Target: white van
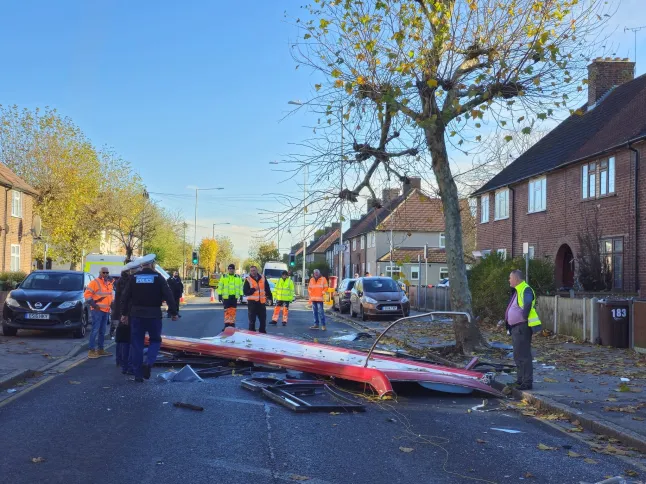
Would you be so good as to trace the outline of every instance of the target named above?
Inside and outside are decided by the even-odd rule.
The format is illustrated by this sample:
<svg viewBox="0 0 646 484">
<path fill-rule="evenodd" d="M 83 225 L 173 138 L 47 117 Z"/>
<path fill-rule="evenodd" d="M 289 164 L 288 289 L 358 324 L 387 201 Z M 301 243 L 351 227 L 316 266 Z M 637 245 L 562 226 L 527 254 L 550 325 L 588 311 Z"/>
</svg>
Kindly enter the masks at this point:
<svg viewBox="0 0 646 484">
<path fill-rule="evenodd" d="M 288 265 L 282 262 L 272 261 L 267 261 L 263 269 L 263 277 L 268 280 L 272 282 L 276 283 L 281 276 L 283 271 L 288 271 Z"/>
<path fill-rule="evenodd" d="M 126 256 L 121 255 L 88 254 L 85 259 L 84 271 L 89 273 L 98 278 L 101 267 L 107 267 L 112 277 L 119 277 L 125 265 Z"/>
</svg>

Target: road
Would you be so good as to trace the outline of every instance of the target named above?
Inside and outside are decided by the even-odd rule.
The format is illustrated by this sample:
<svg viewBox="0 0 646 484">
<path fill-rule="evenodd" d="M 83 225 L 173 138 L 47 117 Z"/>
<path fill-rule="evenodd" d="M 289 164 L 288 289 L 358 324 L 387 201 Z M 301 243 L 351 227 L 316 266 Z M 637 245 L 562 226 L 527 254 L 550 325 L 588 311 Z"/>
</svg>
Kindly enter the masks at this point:
<svg viewBox="0 0 646 484">
<path fill-rule="evenodd" d="M 410 387 L 399 388 L 397 401 L 369 402 L 365 414 L 296 414 L 239 387 L 240 377 L 230 376 L 207 380 L 203 383 L 162 383 L 154 378 L 140 385 L 125 379 L 117 370 L 111 357 L 97 360 L 82 360 L 68 371 L 0 405 L 2 483 L 150 483 L 205 482 L 262 484 L 301 481 L 315 484 L 336 483 L 440 483 L 517 482 L 522 479 L 545 483 L 597 482 L 609 475 L 620 475 L 631 465 L 613 456 L 592 454 L 587 444 L 538 421 L 507 411 L 487 412 L 467 411 L 483 401 L 481 396 L 464 397 L 442 394 Z M 183 318 L 176 322 L 164 321 L 164 334 L 199 337 L 216 335 L 223 327 L 222 307 L 199 298 L 183 309 Z M 299 302 L 291 312 L 288 327 L 271 328 L 269 332 L 311 338 L 311 316 Z M 178 400 L 205 407 L 202 413 L 171 406 Z M 351 328 L 332 321 L 328 326 L 330 335 Z M 247 313 L 245 307 L 238 311 L 238 326 L 246 327 Z M 538 450 L 538 443 L 559 449 L 551 451 Z M 567 457 L 568 450 L 581 454 L 581 458 Z M 493 428 L 518 430 L 514 435 Z M 582 457 L 592 457 L 597 464 L 586 463 Z M 322 343 L 326 335 L 315 333 Z M 35 458 L 45 459 L 37 464 L 31 461 Z"/>
</svg>

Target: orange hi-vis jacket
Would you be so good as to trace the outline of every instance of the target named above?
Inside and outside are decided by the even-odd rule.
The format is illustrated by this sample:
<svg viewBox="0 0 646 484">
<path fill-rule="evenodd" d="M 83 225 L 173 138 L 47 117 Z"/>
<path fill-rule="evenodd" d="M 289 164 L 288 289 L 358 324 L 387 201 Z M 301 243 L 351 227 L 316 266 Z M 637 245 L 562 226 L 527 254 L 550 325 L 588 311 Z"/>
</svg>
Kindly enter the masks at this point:
<svg viewBox="0 0 646 484">
<path fill-rule="evenodd" d="M 328 287 L 328 283 L 326 277 L 320 276 L 317 281 L 314 277 L 311 278 L 309 283 L 308 290 L 310 301 L 317 302 L 324 302 L 324 294 Z"/>
<path fill-rule="evenodd" d="M 258 301 L 264 304 L 266 302 L 265 285 L 265 280 L 263 276 L 257 281 L 250 276 L 246 278 L 251 289 L 258 289 L 251 295 L 247 296 L 247 301 Z"/>
<path fill-rule="evenodd" d="M 96 309 L 97 309 L 103 312 L 109 312 L 113 297 L 113 282 L 107 282 L 99 278 L 95 278 L 90 283 L 85 291 L 84 296 L 85 300 L 88 301 L 92 298 L 96 303 Z"/>
</svg>

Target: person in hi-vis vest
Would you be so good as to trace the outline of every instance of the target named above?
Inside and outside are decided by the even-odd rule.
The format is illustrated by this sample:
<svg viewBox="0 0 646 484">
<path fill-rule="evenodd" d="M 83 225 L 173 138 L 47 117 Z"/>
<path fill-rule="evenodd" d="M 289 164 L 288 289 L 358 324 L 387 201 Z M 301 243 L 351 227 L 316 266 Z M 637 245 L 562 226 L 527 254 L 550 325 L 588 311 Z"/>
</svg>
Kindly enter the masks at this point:
<svg viewBox="0 0 646 484">
<path fill-rule="evenodd" d="M 287 326 L 289 307 L 290 303 L 294 300 L 294 294 L 295 290 L 293 281 L 288 277 L 289 275 L 287 271 L 282 271 L 281 277 L 276 284 L 274 290 L 274 297 L 276 302 L 276 306 L 274 310 L 272 320 L 270 324 L 277 325 L 280 317 L 280 311 L 283 310 L 283 318 L 282 325 Z"/>
</svg>

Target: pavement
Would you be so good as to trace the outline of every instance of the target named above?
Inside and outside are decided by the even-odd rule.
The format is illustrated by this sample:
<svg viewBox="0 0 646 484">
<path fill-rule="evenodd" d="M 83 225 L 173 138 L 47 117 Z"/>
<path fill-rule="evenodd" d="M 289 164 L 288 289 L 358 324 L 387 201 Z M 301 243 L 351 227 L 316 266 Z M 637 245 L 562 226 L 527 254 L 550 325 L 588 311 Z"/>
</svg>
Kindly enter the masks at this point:
<svg viewBox="0 0 646 484">
<path fill-rule="evenodd" d="M 613 348 L 575 342 L 572 337 L 535 335 L 533 342 L 534 364 L 534 385 L 532 391 L 514 392 L 517 398 L 529 401 L 545 409 L 567 415 L 573 420 L 578 420 L 584 428 L 616 438 L 646 453 L 646 404 L 642 392 L 646 391 L 646 357 L 631 350 Z M 450 321 L 432 321 L 427 318 L 398 325 L 388 332 L 385 341 L 398 342 L 406 348 L 426 352 L 430 349 L 441 353 L 455 343 Z M 487 339 L 499 348 L 481 358 L 512 365 L 511 340 L 504 331 L 491 328 L 485 332 Z M 361 321 L 344 314 L 330 313 L 337 319 L 351 322 L 356 328 L 379 334 L 391 323 L 380 321 Z M 500 384 L 512 383 L 516 380 L 513 375 L 499 374 L 497 380 Z M 460 359 L 453 356 L 452 361 L 459 366 L 466 364 L 469 358 Z M 411 312 L 411 316 L 423 313 Z"/>
<path fill-rule="evenodd" d="M 165 369 L 155 367 L 153 378 L 141 384 L 130 381 L 117 370 L 111 358 L 89 360 L 82 355 L 68 360 L 64 372 L 25 386 L 0 403 L 0 428 L 5 436 L 13 436 L 0 454 L 3 483 L 91 483 L 136 482 L 160 484 L 182 482 L 256 483 L 309 482 L 315 484 L 338 483 L 458 483 L 485 482 L 596 483 L 609 476 L 630 475 L 627 482 L 637 482 L 646 469 L 640 456 L 598 454 L 579 434 L 571 434 L 556 425 L 528 417 L 506 406 L 505 402 L 489 400 L 484 408 L 481 395 L 463 396 L 433 392 L 414 385 L 398 386 L 395 401 L 360 397 L 367 406 L 366 413 L 333 414 L 295 413 L 240 387 L 240 376 L 225 376 L 198 383 L 172 383 L 159 381 L 154 376 Z M 198 337 L 217 335 L 224 325 L 222 307 L 198 296 L 183 308 L 180 321 L 164 320 L 164 334 Z M 342 321 L 328 322 L 328 333 L 309 330 L 311 315 L 302 302 L 294 303 L 288 327 L 269 328 L 269 333 L 324 341 L 355 330 Z M 203 413 L 172 406 L 178 400 L 204 407 Z M 239 308 L 237 326 L 246 328 L 247 308 Z"/>
</svg>

